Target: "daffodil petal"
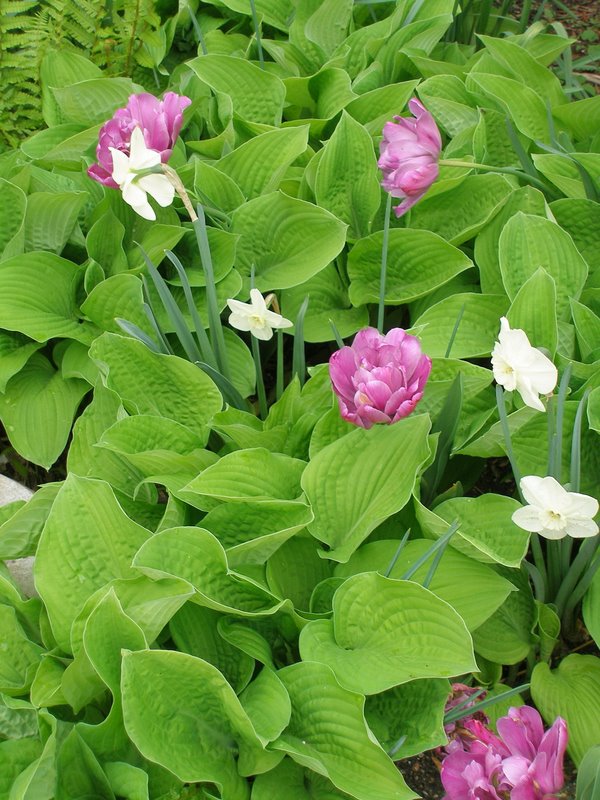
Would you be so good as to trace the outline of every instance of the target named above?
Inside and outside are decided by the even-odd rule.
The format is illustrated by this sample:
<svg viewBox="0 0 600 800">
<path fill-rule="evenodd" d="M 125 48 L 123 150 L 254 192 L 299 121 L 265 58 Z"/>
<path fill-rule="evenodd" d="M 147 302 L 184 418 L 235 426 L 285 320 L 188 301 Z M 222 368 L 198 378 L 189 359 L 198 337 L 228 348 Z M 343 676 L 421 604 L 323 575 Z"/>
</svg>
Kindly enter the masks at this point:
<svg viewBox="0 0 600 800">
<path fill-rule="evenodd" d="M 165 175 L 157 174 L 150 174 L 141 178 L 137 181 L 138 185 L 146 192 L 162 207 L 167 207 L 173 202 L 175 191 L 174 187 Z"/>
<path fill-rule="evenodd" d="M 512 515 L 512 521 L 518 526 L 524 530 L 530 532 L 538 532 L 542 531 L 544 527 L 540 517 L 539 510 L 532 506 L 525 506 L 516 510 Z"/>
</svg>

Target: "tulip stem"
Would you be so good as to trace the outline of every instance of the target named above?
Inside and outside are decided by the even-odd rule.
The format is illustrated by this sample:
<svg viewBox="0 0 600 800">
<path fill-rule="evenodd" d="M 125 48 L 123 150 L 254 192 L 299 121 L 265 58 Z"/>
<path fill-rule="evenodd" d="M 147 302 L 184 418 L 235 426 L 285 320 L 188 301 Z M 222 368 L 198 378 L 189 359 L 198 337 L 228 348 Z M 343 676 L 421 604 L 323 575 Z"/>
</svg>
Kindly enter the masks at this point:
<svg viewBox="0 0 600 800">
<path fill-rule="evenodd" d="M 379 298 L 377 327 L 380 333 L 383 333 L 384 311 L 385 296 L 386 290 L 387 270 L 387 266 L 389 242 L 389 234 L 391 210 L 392 196 L 389 192 L 387 196 L 384 221 L 381 266 L 380 277 L 380 291 Z"/>
<path fill-rule="evenodd" d="M 439 159 L 438 166 L 455 167 L 461 167 L 495 172 L 503 174 L 509 174 L 514 175 L 524 180 L 542 191 L 548 191 L 548 186 L 542 181 L 536 177 L 514 167 L 502 167 L 482 164 L 477 162 L 473 162 L 451 159 Z"/>
</svg>

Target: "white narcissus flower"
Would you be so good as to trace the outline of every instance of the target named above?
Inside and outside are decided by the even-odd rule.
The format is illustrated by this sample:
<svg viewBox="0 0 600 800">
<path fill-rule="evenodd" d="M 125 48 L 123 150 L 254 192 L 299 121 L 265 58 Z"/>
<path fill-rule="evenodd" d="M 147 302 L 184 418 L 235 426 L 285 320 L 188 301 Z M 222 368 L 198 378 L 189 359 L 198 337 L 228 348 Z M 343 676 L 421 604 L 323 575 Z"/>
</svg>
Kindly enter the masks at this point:
<svg viewBox="0 0 600 800">
<path fill-rule="evenodd" d="M 551 393 L 556 385 L 558 377 L 557 370 L 552 361 L 539 350 L 531 345 L 525 332 L 520 329 L 511 329 L 507 319 L 502 316 L 500 334 L 491 354 L 492 367 L 495 380 L 508 391 L 517 390 L 527 406 L 542 411 L 546 410 L 539 397 L 540 394 L 546 395 Z"/>
<path fill-rule="evenodd" d="M 538 533 L 548 539 L 561 539 L 568 535 L 574 538 L 583 538 L 597 535 L 600 529 L 593 519 L 599 511 L 598 501 L 590 496 L 568 491 L 553 477 L 526 476 L 521 479 L 520 485 L 523 496 L 528 505 L 524 506 L 513 513 L 512 520 L 515 524 L 527 531 Z"/>
<path fill-rule="evenodd" d="M 266 302 L 259 290 L 253 288 L 250 292 L 250 303 L 244 303 L 234 299 L 228 299 L 227 303 L 232 313 L 229 318 L 229 322 L 232 327 L 242 331 L 248 331 L 257 338 L 263 340 L 270 340 L 273 335 L 273 329 L 289 328 L 293 326 L 292 322 L 286 319 L 279 314 L 268 310 Z"/>
<path fill-rule="evenodd" d="M 136 126 L 131 136 L 129 155 L 115 148 L 109 148 L 112 155 L 113 163 L 112 179 L 117 183 L 124 200 L 142 217 L 149 220 L 155 220 L 156 216 L 147 199 L 148 194 L 162 207 L 169 206 L 173 201 L 175 190 L 172 184 L 165 174 L 158 173 L 140 174 L 140 170 L 150 169 L 161 165 L 161 154 L 154 150 L 147 148 L 142 130 Z"/>
</svg>

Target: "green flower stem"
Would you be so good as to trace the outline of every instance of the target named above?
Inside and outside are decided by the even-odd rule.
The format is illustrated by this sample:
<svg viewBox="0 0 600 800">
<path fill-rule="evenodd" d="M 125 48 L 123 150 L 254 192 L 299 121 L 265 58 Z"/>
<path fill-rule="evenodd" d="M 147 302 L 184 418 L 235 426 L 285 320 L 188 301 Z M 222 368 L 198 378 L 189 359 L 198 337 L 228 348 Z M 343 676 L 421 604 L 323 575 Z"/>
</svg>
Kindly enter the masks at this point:
<svg viewBox="0 0 600 800">
<path fill-rule="evenodd" d="M 377 327 L 380 333 L 383 333 L 384 309 L 387 274 L 387 266 L 389 242 L 389 235 L 392 195 L 388 192 L 384 220 L 383 237 L 381 267 L 380 276 L 380 291 L 379 298 Z"/>
<path fill-rule="evenodd" d="M 253 336 L 251 336 L 251 343 L 252 353 L 255 365 L 257 391 L 259 404 L 259 412 L 261 419 L 265 419 L 267 415 L 267 404 L 265 388 L 263 377 L 259 341 Z"/>
<path fill-rule="evenodd" d="M 510 689 L 497 695 L 487 697 L 483 700 L 473 705 L 469 705 L 473 698 L 472 697 L 462 705 L 454 708 L 444 716 L 443 724 L 448 724 L 482 709 L 493 705 L 502 700 L 505 700 L 512 696 L 525 692 L 529 689 L 530 684 L 526 683 Z"/>
<path fill-rule="evenodd" d="M 562 618 L 568 603 L 581 577 L 592 560 L 600 542 L 600 537 L 596 536 L 585 540 L 581 546 L 578 553 L 570 567 L 557 595 L 555 600 L 558 616 Z"/>
<path fill-rule="evenodd" d="M 572 616 L 575 608 L 585 594 L 591 583 L 596 573 L 600 567 L 600 557 L 597 557 L 592 563 L 579 582 L 566 603 L 564 616 L 568 621 Z"/>
<path fill-rule="evenodd" d="M 217 296 L 210 247 L 207 236 L 206 223 L 203 206 L 198 203 L 197 210 L 197 216 L 193 223 L 206 282 L 206 291 L 208 311 L 208 319 L 211 342 L 219 370 L 227 379 L 231 380 L 227 357 L 226 349 Z"/>
<path fill-rule="evenodd" d="M 283 394 L 284 388 L 284 358 L 283 335 L 283 331 L 279 328 L 276 333 L 277 339 L 276 371 L 276 399 L 279 400 Z"/>
<path fill-rule="evenodd" d="M 461 167 L 514 175 L 529 183 L 542 191 L 549 191 L 545 183 L 535 176 L 531 175 L 513 167 L 501 167 L 466 161 L 451 159 L 439 159 L 439 166 L 454 167 Z"/>
<path fill-rule="evenodd" d="M 254 0 L 250 0 L 250 4 L 254 29 L 256 38 L 257 46 L 258 51 L 259 63 L 262 69 L 264 69 L 264 57 L 261 38 L 260 29 L 259 23 Z"/>
<path fill-rule="evenodd" d="M 539 602 L 544 603 L 545 601 L 545 585 L 541 575 L 537 567 L 526 560 L 522 562 L 529 575 L 533 584 L 535 597 Z"/>
<path fill-rule="evenodd" d="M 517 465 L 515 455 L 513 450 L 509 424 L 508 423 L 504 394 L 502 387 L 498 383 L 496 386 L 496 399 L 500 422 L 504 438 L 506 454 L 509 460 L 521 502 L 524 502 L 521 492 L 520 485 L 521 475 Z"/>
</svg>

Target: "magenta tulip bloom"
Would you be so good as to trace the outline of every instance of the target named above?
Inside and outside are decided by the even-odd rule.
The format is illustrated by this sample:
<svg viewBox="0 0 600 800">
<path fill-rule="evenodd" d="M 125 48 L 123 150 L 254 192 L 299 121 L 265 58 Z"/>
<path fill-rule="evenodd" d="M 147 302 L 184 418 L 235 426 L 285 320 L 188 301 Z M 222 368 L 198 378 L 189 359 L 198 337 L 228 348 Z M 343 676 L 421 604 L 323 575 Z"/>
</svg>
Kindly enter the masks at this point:
<svg viewBox="0 0 600 800">
<path fill-rule="evenodd" d="M 438 162 L 442 145 L 440 133 L 433 118 L 418 99 L 414 98 L 409 101 L 408 106 L 415 119 L 394 116 L 395 122 L 388 122 L 384 125 L 378 165 L 383 174 L 382 187 L 393 196 L 404 200 L 394 210 L 398 218 L 402 215 L 421 199 L 438 176 L 439 172 Z"/>
<path fill-rule="evenodd" d="M 557 718 L 549 730 L 544 732 L 542 719 L 536 710 L 527 706 L 509 709 L 508 715 L 498 720 L 497 729 L 512 756 L 503 760 L 503 773 L 512 786 L 511 800 L 550 800 L 562 787 L 564 782 L 563 761 L 568 741 L 566 722 L 561 717 Z"/>
<path fill-rule="evenodd" d="M 424 388 L 431 370 L 431 359 L 422 353 L 419 340 L 398 327 L 383 335 L 374 328 L 368 327 L 357 333 L 352 344 L 337 351 L 330 357 L 329 370 L 334 390 L 338 398 L 340 413 L 344 419 L 360 427 L 369 428 L 375 423 L 393 423 L 410 414 L 422 397 Z"/>
<path fill-rule="evenodd" d="M 441 772 L 441 780 L 446 793 L 443 800 L 505 800 L 510 796 L 506 793 L 510 788 L 505 781 L 502 771 L 502 758 L 500 754 L 495 752 L 493 748 L 480 742 L 474 742 L 469 753 L 459 749 L 450 753 L 443 761 Z"/>
<path fill-rule="evenodd" d="M 118 109 L 110 120 L 104 124 L 99 133 L 99 140 L 96 151 L 97 164 L 92 165 L 88 170 L 89 177 L 111 188 L 119 188 L 113 177 L 113 159 L 110 147 L 129 155 L 132 134 L 135 128 L 141 128 L 146 147 L 159 153 L 163 164 L 169 160 L 183 121 L 183 110 L 193 102 L 187 97 L 168 91 L 162 101 L 147 93 L 130 96 L 126 107 Z"/>
</svg>

